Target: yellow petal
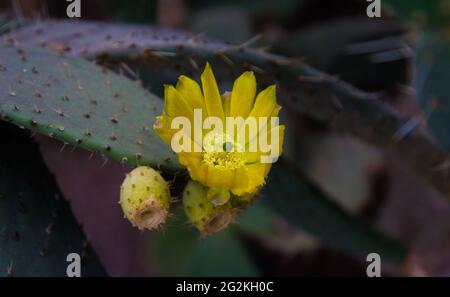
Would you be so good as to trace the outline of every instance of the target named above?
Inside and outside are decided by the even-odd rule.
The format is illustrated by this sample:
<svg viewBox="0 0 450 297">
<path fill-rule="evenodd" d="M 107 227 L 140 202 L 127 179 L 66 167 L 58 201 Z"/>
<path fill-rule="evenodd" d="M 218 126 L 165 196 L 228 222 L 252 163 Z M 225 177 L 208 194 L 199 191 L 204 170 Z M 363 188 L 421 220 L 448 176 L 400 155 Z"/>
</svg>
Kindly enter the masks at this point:
<svg viewBox="0 0 450 297">
<path fill-rule="evenodd" d="M 260 121 L 262 117 L 258 117 L 257 119 L 258 124 L 258 128 L 259 129 L 250 131 L 250 132 L 246 140 L 245 146 L 247 147 L 251 147 L 258 143 L 259 139 L 263 133 L 268 133 L 267 139 L 270 139 L 270 132 L 274 127 L 272 124 L 272 118 L 277 118 L 280 110 L 281 110 L 281 108 L 277 103 L 268 117 L 264 117 L 264 119 L 261 123 Z"/>
<path fill-rule="evenodd" d="M 273 163 L 268 163 L 270 164 L 264 164 L 266 165 L 265 168 L 264 174 L 266 178 L 269 173 Z"/>
<path fill-rule="evenodd" d="M 272 135 L 274 132 L 274 130 L 278 130 L 278 139 L 274 139 L 275 142 L 278 142 L 279 146 L 278 148 L 279 150 L 279 155 L 283 154 L 282 153 L 283 146 L 284 140 L 284 136 L 285 126 L 283 125 L 278 125 L 280 126 L 273 127 L 268 133 L 268 139 L 271 140 Z"/>
<path fill-rule="evenodd" d="M 171 143 L 172 136 L 176 133 L 176 130 L 171 129 L 171 120 L 164 114 L 157 117 L 153 126 L 153 127 L 155 131 L 160 137 L 164 142 L 170 145 Z"/>
<path fill-rule="evenodd" d="M 271 164 L 255 163 L 257 164 L 253 164 L 245 166 L 247 170 L 248 182 L 246 187 L 236 188 L 231 190 L 233 194 L 240 196 L 246 194 L 250 193 L 254 193 L 257 189 L 265 183 L 265 178 L 270 170 Z"/>
<path fill-rule="evenodd" d="M 271 122 L 271 118 L 278 117 L 279 112 L 281 108 L 277 103 L 276 98 L 276 85 L 272 85 L 267 88 L 258 94 L 255 104 L 254 108 L 248 117 L 256 117 L 258 120 L 258 129 L 256 134 L 254 130 L 251 134 L 248 139 L 250 143 L 258 140 L 258 136 L 265 131 L 270 130 L 275 127 L 273 127 Z M 260 121 L 261 118 L 266 119 L 261 124 Z"/>
<path fill-rule="evenodd" d="M 192 107 L 175 87 L 171 85 L 165 85 L 164 87 L 165 95 L 164 93 L 165 101 L 165 111 L 169 117 L 173 118 L 175 117 L 182 116 L 186 117 L 192 121 L 193 117 L 193 109 Z"/>
<path fill-rule="evenodd" d="M 260 162 L 261 152 L 244 152 L 245 163 L 248 164 L 258 163 Z"/>
<path fill-rule="evenodd" d="M 200 182 L 203 183 L 205 179 L 205 174 L 206 172 L 204 167 L 205 167 L 202 163 L 202 153 L 191 153 L 181 152 L 183 153 L 178 153 L 178 157 L 181 164 L 187 167 L 190 175 L 192 179 Z"/>
<path fill-rule="evenodd" d="M 241 116 L 245 118 L 249 115 L 253 107 L 254 102 L 256 93 L 256 80 L 254 75 L 252 71 L 248 71 L 243 73 L 239 78 L 235 80 L 231 94 L 230 116 L 234 117 Z"/>
<path fill-rule="evenodd" d="M 226 93 L 222 94 L 222 102 L 224 113 L 225 116 L 229 116 L 230 114 L 231 96 L 232 95 L 228 92 L 224 92 Z"/>
<path fill-rule="evenodd" d="M 247 173 L 247 169 L 244 167 L 234 170 L 222 169 L 202 163 L 200 159 L 198 159 L 187 157 L 182 160 L 186 162 L 191 178 L 209 187 L 220 188 L 224 189 L 243 188 L 247 187 L 248 178 Z M 180 158 L 180 163 L 184 164 Z"/>
<path fill-rule="evenodd" d="M 257 163 L 255 164 L 251 164 L 246 166 L 248 170 L 249 181 L 248 182 L 248 189 L 247 187 L 248 192 L 252 191 L 253 190 L 258 186 L 264 184 L 265 180 L 265 178 L 271 165 L 270 163 L 266 164 L 261 163 Z"/>
<path fill-rule="evenodd" d="M 279 113 L 280 109 L 281 111 L 281 106 L 280 106 L 277 104 L 276 104 L 270 115 L 270 117 L 278 117 Z"/>
<path fill-rule="evenodd" d="M 273 151 L 265 153 L 260 152 L 260 157 L 265 156 L 269 157 L 271 153 L 273 158 L 278 158 L 282 154 L 284 139 L 284 132 L 285 126 L 283 125 L 278 125 L 280 126 L 273 127 L 267 134 L 267 139 L 270 146 L 272 148 L 271 142 L 273 141 L 279 145 L 275 148 L 278 149 L 278 152 Z M 274 136 L 275 139 L 272 140 L 272 136 L 275 132 L 273 131 L 277 130 L 278 135 L 278 139 Z"/>
<path fill-rule="evenodd" d="M 181 152 L 177 154 L 179 159 L 180 163 L 185 166 L 188 167 L 196 168 L 196 167 L 201 165 L 203 153 L 199 152 Z"/>
<path fill-rule="evenodd" d="M 279 130 L 279 152 L 281 156 L 283 149 L 284 137 L 285 127 L 284 125 L 280 125 L 280 126 L 274 128 L 274 129 L 278 128 Z"/>
<path fill-rule="evenodd" d="M 247 169 L 246 166 L 243 166 L 243 167 L 236 169 L 234 173 L 233 184 L 232 188 L 243 188 L 247 186 L 249 177 L 247 173 Z"/>
<path fill-rule="evenodd" d="M 201 108 L 206 112 L 204 99 L 203 94 L 200 87 L 198 83 L 187 76 L 181 75 L 178 80 L 176 88 L 183 96 L 190 105 L 194 108 Z"/>
<path fill-rule="evenodd" d="M 252 121 L 255 121 L 258 126 L 257 129 L 253 129 L 245 132 L 246 137 L 244 141 L 246 146 L 250 143 L 257 141 L 257 137 L 262 130 L 266 128 L 272 117 L 277 117 L 278 113 L 279 107 L 276 101 L 276 85 L 271 85 L 259 93 L 256 99 L 254 106 L 252 110 L 248 116 L 245 121 L 246 124 L 241 129 L 243 129 L 246 125 Z M 259 123 L 261 118 L 263 118 L 263 123 Z M 243 133 L 240 129 L 239 133 Z"/>
<path fill-rule="evenodd" d="M 214 116 L 219 117 L 224 122 L 224 114 L 223 110 L 221 97 L 219 92 L 215 78 L 209 63 L 207 63 L 204 71 L 201 76 L 202 85 L 206 108 L 208 116 Z"/>
<path fill-rule="evenodd" d="M 216 187 L 231 188 L 233 185 L 234 170 L 224 169 L 226 170 L 222 169 L 212 166 L 208 166 L 208 172 L 206 175 L 206 184 L 210 187 Z"/>
<path fill-rule="evenodd" d="M 258 117 L 270 117 L 273 111 L 273 109 L 277 106 L 276 95 L 276 85 L 271 85 L 259 93 L 255 101 L 254 107 L 253 108 L 249 115 L 249 116 Z"/>
</svg>

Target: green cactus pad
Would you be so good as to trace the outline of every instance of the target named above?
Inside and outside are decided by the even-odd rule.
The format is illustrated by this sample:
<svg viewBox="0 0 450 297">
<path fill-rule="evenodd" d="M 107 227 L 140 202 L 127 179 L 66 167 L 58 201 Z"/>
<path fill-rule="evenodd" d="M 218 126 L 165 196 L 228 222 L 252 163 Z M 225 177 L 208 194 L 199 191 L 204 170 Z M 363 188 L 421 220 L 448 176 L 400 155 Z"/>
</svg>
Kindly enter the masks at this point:
<svg viewBox="0 0 450 297">
<path fill-rule="evenodd" d="M 162 101 L 141 87 L 138 82 L 129 80 L 84 60 L 71 57 L 63 57 L 45 50 L 10 47 L 0 47 L 0 112 L 3 119 L 50 136 L 71 144 L 102 154 L 131 165 L 150 165 L 172 171 L 182 170 L 170 147 L 163 143 L 153 131 L 152 127 L 155 117 L 161 113 Z"/>
</svg>

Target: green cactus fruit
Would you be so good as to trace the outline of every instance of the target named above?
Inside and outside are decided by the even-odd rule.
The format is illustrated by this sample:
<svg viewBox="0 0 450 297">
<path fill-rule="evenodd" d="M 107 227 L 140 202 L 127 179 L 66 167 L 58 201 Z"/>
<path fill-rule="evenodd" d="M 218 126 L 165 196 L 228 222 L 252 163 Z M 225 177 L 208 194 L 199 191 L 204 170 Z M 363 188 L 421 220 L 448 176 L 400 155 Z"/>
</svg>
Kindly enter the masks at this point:
<svg viewBox="0 0 450 297">
<path fill-rule="evenodd" d="M 233 220 L 239 209 L 233 207 L 230 201 L 221 205 L 215 205 L 207 198 L 208 188 L 201 184 L 191 180 L 188 183 L 183 193 L 183 205 L 189 222 L 198 229 L 203 236 L 210 235 L 219 231 L 227 227 Z"/>
<path fill-rule="evenodd" d="M 141 230 L 146 229 L 155 229 L 165 221 L 169 213 L 170 195 L 168 183 L 163 178 L 157 171 L 149 167 L 144 166 L 140 166 L 128 173 L 121 187 L 120 198 L 120 203 L 125 216 L 133 225 Z"/>
</svg>

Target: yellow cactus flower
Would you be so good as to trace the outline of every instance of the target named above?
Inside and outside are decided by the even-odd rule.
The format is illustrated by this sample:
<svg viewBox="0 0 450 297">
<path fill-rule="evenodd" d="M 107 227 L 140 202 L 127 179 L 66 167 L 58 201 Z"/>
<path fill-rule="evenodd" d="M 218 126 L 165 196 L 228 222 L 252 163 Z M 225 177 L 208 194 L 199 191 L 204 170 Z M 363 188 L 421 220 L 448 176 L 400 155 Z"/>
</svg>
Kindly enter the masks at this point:
<svg viewBox="0 0 450 297">
<path fill-rule="evenodd" d="M 180 163 L 186 166 L 192 179 L 208 187 L 208 197 L 220 204 L 226 203 L 231 194 L 244 198 L 253 195 L 264 183 L 272 164 L 281 153 L 284 133 L 284 126 L 278 124 L 278 115 L 280 107 L 277 103 L 275 85 L 269 86 L 256 96 L 256 80 L 253 72 L 247 71 L 237 78 L 231 91 L 220 94 L 212 69 L 208 62 L 201 76 L 202 87 L 195 81 L 185 76 L 180 76 L 176 87 L 169 85 L 165 85 L 165 103 L 162 115 L 158 116 L 154 125 L 154 131 L 177 153 Z"/>
</svg>

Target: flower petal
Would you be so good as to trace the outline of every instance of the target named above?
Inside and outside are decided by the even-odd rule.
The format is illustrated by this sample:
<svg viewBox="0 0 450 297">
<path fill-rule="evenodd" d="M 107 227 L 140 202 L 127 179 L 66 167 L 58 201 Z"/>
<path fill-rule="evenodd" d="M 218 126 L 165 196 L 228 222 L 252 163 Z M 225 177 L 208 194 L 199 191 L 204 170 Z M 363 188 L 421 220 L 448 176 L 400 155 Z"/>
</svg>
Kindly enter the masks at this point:
<svg viewBox="0 0 450 297">
<path fill-rule="evenodd" d="M 208 167 L 208 172 L 206 175 L 206 184 L 210 187 L 216 187 L 231 188 L 233 185 L 234 170 L 222 169 L 212 166 L 204 165 Z"/>
<path fill-rule="evenodd" d="M 229 116 L 230 114 L 231 97 L 231 93 L 230 92 L 226 92 L 222 94 L 222 102 L 224 113 L 225 116 Z"/>
<path fill-rule="evenodd" d="M 260 151 L 260 158 L 264 156 L 267 160 L 267 157 L 270 157 L 276 158 L 272 161 L 277 161 L 278 157 L 282 154 L 284 139 L 284 132 L 285 126 L 283 125 L 278 125 L 280 126 L 272 127 L 271 129 L 267 134 L 267 139 L 269 143 L 271 149 L 272 150 L 268 152 L 264 152 L 264 153 Z M 272 148 L 272 141 L 279 145 L 275 148 L 279 151 L 275 153 Z M 278 139 L 275 134 L 273 141 L 272 136 L 275 132 L 275 130 L 278 134 Z M 274 154 L 273 156 L 270 156 L 270 154 Z M 261 150 L 260 146 L 258 150 Z"/>
<path fill-rule="evenodd" d="M 276 85 L 271 85 L 259 93 L 256 99 L 255 104 L 252 110 L 248 116 L 245 120 L 245 125 L 241 129 L 251 122 L 256 122 L 258 126 L 257 129 L 252 129 L 245 132 L 245 138 L 244 142 L 247 147 L 249 143 L 253 143 L 258 141 L 258 136 L 262 131 L 271 129 L 268 125 L 271 121 L 271 117 L 277 117 L 278 115 L 279 106 L 276 101 Z M 264 121 L 260 122 L 262 117 Z M 242 133 L 242 130 L 239 130 L 239 133 Z"/>
<path fill-rule="evenodd" d="M 202 163 L 202 153 L 188 153 L 182 152 L 184 153 L 178 153 L 178 157 L 181 164 L 187 167 L 187 168 L 192 179 L 197 181 L 201 183 L 204 183 L 206 173 L 205 167 Z"/>
<path fill-rule="evenodd" d="M 256 80 L 253 71 L 247 71 L 242 74 L 239 78 L 235 80 L 231 94 L 230 116 L 234 117 L 241 116 L 245 118 L 249 115 L 253 107 L 254 102 L 256 93 Z"/>
<path fill-rule="evenodd" d="M 198 83 L 187 76 L 181 75 L 178 80 L 176 88 L 184 97 L 189 104 L 194 108 L 200 108 L 206 111 L 206 109 L 203 94 L 200 87 Z"/>
<path fill-rule="evenodd" d="M 265 178 L 269 170 L 267 169 L 271 167 L 271 163 L 265 164 L 261 163 L 257 163 L 255 164 L 247 165 L 248 173 L 249 178 L 248 183 L 247 191 L 250 192 L 254 190 L 257 187 L 265 183 Z"/>
<path fill-rule="evenodd" d="M 193 117 L 193 109 L 192 107 L 175 87 L 171 85 L 165 85 L 164 87 L 165 95 L 164 93 L 165 104 L 164 109 L 168 116 L 172 118 L 180 116 L 186 117 L 192 121 Z"/>
<path fill-rule="evenodd" d="M 252 193 L 256 191 L 258 187 L 259 187 L 265 183 L 265 179 L 267 175 L 270 170 L 271 164 L 255 163 L 256 164 L 247 165 L 245 166 L 247 171 L 248 182 L 246 187 L 236 188 L 231 190 L 233 194 L 240 196 L 248 193 Z"/>
<path fill-rule="evenodd" d="M 190 156 L 186 156 L 181 159 L 179 154 L 180 162 L 188 168 L 191 178 L 209 187 L 223 188 L 227 189 L 240 188 L 246 188 L 248 179 L 247 173 L 247 169 L 244 167 L 238 169 L 232 170 L 226 170 L 204 164 L 201 160 L 201 158 L 193 158 Z"/>
<path fill-rule="evenodd" d="M 255 101 L 254 107 L 253 108 L 249 115 L 249 116 L 256 117 L 270 117 L 272 113 L 274 108 L 277 107 L 276 92 L 276 85 L 271 85 L 259 93 Z"/>
<path fill-rule="evenodd" d="M 170 145 L 171 143 L 172 136 L 176 133 L 176 130 L 171 129 L 171 120 L 164 114 L 157 117 L 153 126 L 153 127 L 155 131 L 164 142 Z"/>
<path fill-rule="evenodd" d="M 245 163 L 248 164 L 258 163 L 260 162 L 261 152 L 244 152 Z"/>
<path fill-rule="evenodd" d="M 239 168 L 234 171 L 233 186 L 232 188 L 242 188 L 247 186 L 249 177 L 247 173 L 247 169 L 246 166 L 242 166 L 244 167 Z"/>
<path fill-rule="evenodd" d="M 204 71 L 201 76 L 202 85 L 206 108 L 208 116 L 214 116 L 219 117 L 223 122 L 224 118 L 224 114 L 223 110 L 221 97 L 219 92 L 215 78 L 209 63 L 207 63 Z"/>
</svg>

